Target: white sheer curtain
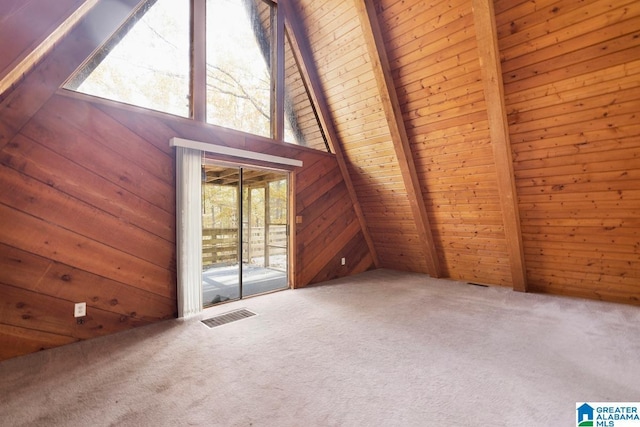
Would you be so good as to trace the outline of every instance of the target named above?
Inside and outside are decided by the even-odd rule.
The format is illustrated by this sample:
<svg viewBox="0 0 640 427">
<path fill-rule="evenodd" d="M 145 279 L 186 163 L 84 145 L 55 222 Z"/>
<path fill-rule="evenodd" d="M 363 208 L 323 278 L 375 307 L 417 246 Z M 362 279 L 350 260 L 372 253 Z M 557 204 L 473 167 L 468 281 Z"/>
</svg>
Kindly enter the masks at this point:
<svg viewBox="0 0 640 427">
<path fill-rule="evenodd" d="M 196 149 L 186 148 L 177 146 L 176 151 L 176 196 L 177 276 L 178 280 L 177 287 L 178 317 L 184 318 L 199 314 L 202 310 L 202 236 L 201 197 L 201 180 L 202 152 Z"/>
</svg>

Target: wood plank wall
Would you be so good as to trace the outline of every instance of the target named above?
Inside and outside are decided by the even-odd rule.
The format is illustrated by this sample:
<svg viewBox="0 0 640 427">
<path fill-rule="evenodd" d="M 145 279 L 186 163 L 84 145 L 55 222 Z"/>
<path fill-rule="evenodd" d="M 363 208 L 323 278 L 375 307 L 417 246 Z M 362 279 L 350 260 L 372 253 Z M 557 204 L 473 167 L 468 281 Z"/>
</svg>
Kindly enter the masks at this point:
<svg viewBox="0 0 640 427">
<path fill-rule="evenodd" d="M 0 214 L 3 224 L 0 233 L 1 251 L 0 292 L 3 296 L 0 312 L 0 357 L 4 358 L 51 346 L 60 340 L 70 341 L 108 334 L 175 316 L 176 309 L 175 244 L 175 201 L 173 155 L 167 144 L 163 147 L 142 139 L 91 105 L 55 95 L 28 122 L 22 129 L 0 152 L 0 180 L 4 183 L 0 192 Z M 74 302 L 84 302 L 89 306 L 85 324 L 77 325 L 72 315 Z M 53 341 L 42 341 L 36 337 L 46 333 Z"/>
<path fill-rule="evenodd" d="M 496 0 L 495 5 L 509 122 L 529 284 L 533 290 L 639 304 L 640 296 L 640 2 L 627 0 L 537 1 Z"/>
<path fill-rule="evenodd" d="M 470 0 L 448 0 L 436 1 L 410 0 L 399 2 L 392 0 L 380 0 L 375 2 L 412 150 L 413 156 L 431 223 L 440 261 L 447 277 L 474 282 L 511 286 L 512 284 L 494 161 L 490 138 Z"/>
<path fill-rule="evenodd" d="M 297 226 L 297 245 L 295 253 L 297 261 L 297 271 L 298 287 L 311 283 L 316 283 L 347 275 L 355 274 L 371 269 L 374 265 L 357 218 L 354 211 L 353 205 L 338 165 L 333 155 L 320 157 L 315 153 L 307 153 L 302 159 L 305 163 L 305 168 L 296 172 L 296 214 L 300 222 Z M 346 264 L 341 266 L 341 257 L 346 259 Z"/>
<path fill-rule="evenodd" d="M 304 167 L 295 172 L 296 213 L 300 221 L 296 228 L 296 287 L 371 269 L 372 263 L 334 155 L 233 132 L 181 118 L 58 90 L 59 86 L 91 50 L 83 28 L 76 29 L 0 104 L 0 291 L 0 360 L 171 318 L 176 316 L 175 204 L 175 155 L 167 141 L 175 136 L 304 160 Z M 73 303 L 86 301 L 88 314 L 83 325 L 77 324 L 73 316 Z M 344 267 L 339 264 L 343 256 L 349 260 Z"/>
<path fill-rule="evenodd" d="M 352 1 L 318 0 L 301 6 L 299 13 L 306 29 L 315 62 L 318 68 L 324 94 L 327 99 L 347 164 L 366 222 L 368 230 L 375 245 L 380 267 L 428 273 L 426 255 L 420 242 L 387 122 L 379 97 L 378 89 L 355 6 Z"/>
</svg>

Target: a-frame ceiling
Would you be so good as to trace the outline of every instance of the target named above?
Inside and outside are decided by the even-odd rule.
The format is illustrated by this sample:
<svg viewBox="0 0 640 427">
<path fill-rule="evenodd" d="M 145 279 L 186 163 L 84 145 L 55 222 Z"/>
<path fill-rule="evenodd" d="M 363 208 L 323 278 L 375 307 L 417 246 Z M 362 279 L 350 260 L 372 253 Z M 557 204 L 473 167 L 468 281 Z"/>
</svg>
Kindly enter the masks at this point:
<svg viewBox="0 0 640 427">
<path fill-rule="evenodd" d="M 637 295 L 639 248 L 637 221 L 637 174 L 640 145 L 638 122 L 640 98 L 637 62 L 639 55 L 640 8 L 635 2 L 488 0 L 357 0 L 344 2 L 305 0 L 296 3 L 355 189 L 381 266 L 423 272 L 475 282 L 508 285 L 520 290 L 530 289 L 618 300 L 627 292 Z"/>
<path fill-rule="evenodd" d="M 471 2 L 441 2 L 429 5 L 425 2 L 387 2 L 355 1 L 302 7 L 309 38 L 314 49 L 315 62 L 324 78 L 325 92 L 335 120 L 361 205 L 382 266 L 420 271 L 436 276 L 452 277 L 486 283 L 498 283 L 525 289 L 523 263 L 512 271 L 512 262 L 522 260 L 517 227 L 510 227 L 516 242 L 511 244 L 505 232 L 505 223 L 518 224 L 514 195 L 510 194 L 511 208 L 506 211 L 499 192 L 513 189 L 513 175 L 507 162 L 505 174 L 498 174 L 492 146 L 480 64 L 481 59 L 473 17 L 483 12 L 488 23 L 493 17 L 490 3 L 474 14 Z M 436 168 L 431 167 L 437 155 L 451 149 L 453 154 Z M 456 86 L 450 88 L 434 87 L 442 80 Z M 431 190 L 428 181 L 438 179 L 438 186 Z M 440 36 L 452 32 L 453 40 Z M 509 146 L 507 140 L 502 143 L 503 151 Z M 485 192 L 478 195 L 478 186 Z"/>
</svg>

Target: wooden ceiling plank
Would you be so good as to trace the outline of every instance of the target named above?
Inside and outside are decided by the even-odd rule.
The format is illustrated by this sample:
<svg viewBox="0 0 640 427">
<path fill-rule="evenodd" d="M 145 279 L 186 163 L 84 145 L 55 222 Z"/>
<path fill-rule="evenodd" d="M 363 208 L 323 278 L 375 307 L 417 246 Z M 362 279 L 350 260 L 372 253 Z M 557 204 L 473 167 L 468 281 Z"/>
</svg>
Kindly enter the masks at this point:
<svg viewBox="0 0 640 427">
<path fill-rule="evenodd" d="M 504 96 L 504 88 L 500 63 L 493 0 L 474 0 L 472 5 L 478 45 L 478 50 L 482 73 L 486 101 L 488 120 L 496 168 L 498 187 L 505 230 L 505 235 L 510 263 L 513 289 L 517 291 L 527 292 L 527 281 L 519 213 L 518 208 L 515 180 Z"/>
<path fill-rule="evenodd" d="M 316 106 L 320 123 L 326 133 L 328 145 L 335 156 L 349 194 L 353 204 L 355 213 L 375 267 L 379 268 L 380 264 L 376 249 L 368 229 L 362 209 L 348 169 L 337 132 L 332 122 L 329 107 L 322 93 L 320 80 L 317 71 L 312 64 L 314 64 L 310 46 L 301 26 L 301 20 L 298 12 L 294 9 L 294 5 L 288 1 L 281 1 L 278 6 L 283 7 L 285 16 L 285 23 L 291 42 L 291 46 L 299 66 L 302 75 L 307 84 L 312 102 Z"/>
<path fill-rule="evenodd" d="M 354 0 L 361 23 L 365 40 L 378 86 L 381 99 L 391 135 L 394 148 L 410 204 L 421 247 L 425 257 L 429 273 L 433 277 L 442 277 L 442 273 L 422 192 L 412 155 L 408 138 L 385 47 L 374 4 L 371 0 Z"/>
</svg>

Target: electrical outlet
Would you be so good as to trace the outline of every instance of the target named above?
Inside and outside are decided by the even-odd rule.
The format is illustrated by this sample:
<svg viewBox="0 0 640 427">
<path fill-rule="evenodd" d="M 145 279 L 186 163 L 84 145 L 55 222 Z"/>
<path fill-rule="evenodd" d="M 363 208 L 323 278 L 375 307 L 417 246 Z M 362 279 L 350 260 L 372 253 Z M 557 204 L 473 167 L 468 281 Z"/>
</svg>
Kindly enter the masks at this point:
<svg viewBox="0 0 640 427">
<path fill-rule="evenodd" d="M 346 265 L 346 258 L 342 257 L 344 258 L 341 258 L 341 265 L 344 265 L 342 266 Z"/>
<path fill-rule="evenodd" d="M 86 316 L 86 302 L 82 302 L 80 303 L 76 303 L 74 309 L 74 317 L 82 317 Z"/>
</svg>

